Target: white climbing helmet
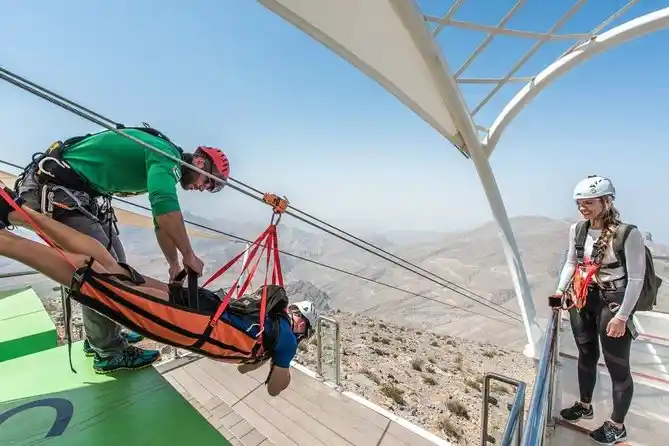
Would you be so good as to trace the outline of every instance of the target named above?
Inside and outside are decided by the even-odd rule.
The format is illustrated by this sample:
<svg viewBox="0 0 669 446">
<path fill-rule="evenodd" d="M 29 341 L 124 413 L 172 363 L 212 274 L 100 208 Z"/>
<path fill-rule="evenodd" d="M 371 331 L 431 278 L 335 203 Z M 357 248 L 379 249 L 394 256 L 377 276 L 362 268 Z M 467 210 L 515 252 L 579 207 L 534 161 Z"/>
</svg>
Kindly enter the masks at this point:
<svg viewBox="0 0 669 446">
<path fill-rule="evenodd" d="M 309 333 L 311 333 L 316 329 L 317 317 L 317 313 L 315 307 L 312 302 L 308 301 L 301 301 L 290 304 L 291 307 L 295 307 L 303 317 L 305 317 L 309 323 Z"/>
<path fill-rule="evenodd" d="M 615 189 L 611 181 L 608 178 L 592 175 L 576 184 L 573 194 L 574 200 L 581 199 L 588 199 L 602 197 L 611 195 L 612 199 L 615 199 Z"/>
</svg>

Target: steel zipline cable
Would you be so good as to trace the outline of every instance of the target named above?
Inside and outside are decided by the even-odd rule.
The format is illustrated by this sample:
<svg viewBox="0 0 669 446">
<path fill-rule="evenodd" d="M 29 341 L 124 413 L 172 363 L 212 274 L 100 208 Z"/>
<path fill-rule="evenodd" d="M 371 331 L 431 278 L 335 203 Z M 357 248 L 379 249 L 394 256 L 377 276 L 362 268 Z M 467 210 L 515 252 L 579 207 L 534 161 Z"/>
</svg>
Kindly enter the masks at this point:
<svg viewBox="0 0 669 446">
<path fill-rule="evenodd" d="M 472 310 L 448 303 L 436 298 L 431 297 L 380 281 L 346 270 L 283 250 L 278 250 L 281 254 L 322 267 L 394 290 L 406 293 L 418 298 L 433 302 L 468 313 L 486 318 L 491 320 L 510 325 L 515 326 L 513 323 L 487 315 Z M 199 223 L 184 219 L 185 222 L 192 226 L 202 229 L 227 237 L 230 241 L 238 243 L 245 243 L 253 245 L 254 241 Z M 136 208 L 151 212 L 151 208 L 117 197 L 113 197 L 114 200 Z M 0 163 L 18 169 L 23 169 L 19 165 L 0 159 Z M 518 322 L 522 321 L 516 317 L 506 316 Z M 363 311 L 369 311 L 372 307 Z"/>
<path fill-rule="evenodd" d="M 417 293 L 383 282 L 363 276 L 359 274 L 289 252 L 282 250 L 278 250 L 281 254 L 322 267 L 385 287 L 391 289 L 409 294 L 415 297 L 430 301 L 452 308 L 493 320 L 499 322 L 515 326 L 517 325 L 504 320 L 492 317 L 475 311 L 442 301 L 442 300 Z M 253 241 L 201 224 L 187 220 L 183 220 L 193 226 L 219 234 L 239 242 L 253 244 Z M 113 198 L 115 200 L 150 212 L 150 208 L 119 198 Z M 507 316 L 516 321 L 522 322 L 522 319 Z"/>
<path fill-rule="evenodd" d="M 231 188 L 265 204 L 262 192 L 242 182 L 229 177 L 226 181 L 161 150 L 122 131 L 124 126 L 112 120 L 90 110 L 26 79 L 0 67 L 0 78 L 16 86 L 79 116 L 131 140 L 144 147 L 170 159 L 177 163 L 203 175 L 215 181 L 224 183 Z M 505 308 L 491 305 L 490 301 L 479 295 L 380 248 L 357 237 L 289 205 L 284 212 L 294 218 L 355 246 L 367 252 L 452 291 L 460 295 L 507 317 L 518 320 L 520 315 Z M 424 271 L 438 279 L 430 277 L 420 271 Z M 373 249 L 361 245 L 358 241 L 372 247 Z M 296 215 L 291 209 L 307 217 Z M 400 263 L 389 256 L 398 259 L 406 264 Z M 254 192 L 260 196 L 255 195 L 242 187 Z M 340 232 L 341 234 L 332 231 L 328 227 Z M 416 271 L 406 265 L 421 270 Z M 309 221 L 308 217 L 318 222 Z M 341 233 L 353 239 L 348 239 Z M 464 290 L 468 295 L 459 290 Z"/>
</svg>

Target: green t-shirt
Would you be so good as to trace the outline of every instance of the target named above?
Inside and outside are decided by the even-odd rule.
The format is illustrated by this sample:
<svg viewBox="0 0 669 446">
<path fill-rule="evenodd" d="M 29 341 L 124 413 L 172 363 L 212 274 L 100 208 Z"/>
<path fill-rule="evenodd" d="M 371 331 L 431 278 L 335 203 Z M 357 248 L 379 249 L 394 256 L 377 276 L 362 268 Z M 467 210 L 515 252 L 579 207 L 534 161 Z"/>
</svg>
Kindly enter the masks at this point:
<svg viewBox="0 0 669 446">
<path fill-rule="evenodd" d="M 176 187 L 181 177 L 181 165 L 175 161 L 143 146 L 128 138 L 111 131 L 105 131 L 93 135 L 78 143 L 73 145 L 66 150 L 63 159 L 96 190 L 104 194 L 143 194 L 148 192 L 153 215 L 155 217 L 171 212 L 180 210 Z M 138 129 L 123 129 L 124 132 L 168 154 L 180 158 L 178 148 L 165 140 Z"/>
</svg>

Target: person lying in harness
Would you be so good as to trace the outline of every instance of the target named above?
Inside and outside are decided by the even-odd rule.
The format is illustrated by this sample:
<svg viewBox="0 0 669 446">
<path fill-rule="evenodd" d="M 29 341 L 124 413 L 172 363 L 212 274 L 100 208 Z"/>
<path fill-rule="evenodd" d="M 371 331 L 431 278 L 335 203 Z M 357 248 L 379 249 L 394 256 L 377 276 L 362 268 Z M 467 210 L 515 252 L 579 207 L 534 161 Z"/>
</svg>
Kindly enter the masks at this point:
<svg viewBox="0 0 669 446">
<path fill-rule="evenodd" d="M 185 190 L 219 192 L 225 184 L 185 167 L 168 157 L 147 148 L 129 138 L 108 130 L 55 142 L 45 153 L 38 153 L 17 180 L 15 190 L 27 205 L 78 231 L 94 238 L 106 246 L 116 260 L 125 262 L 125 253 L 116 229 L 111 197 L 147 194 L 154 220 L 156 239 L 167 261 L 169 279 L 182 269 L 179 258 L 181 253 L 183 265 L 200 274 L 203 268 L 203 261 L 195 254 L 186 231 L 177 194 L 177 183 Z M 108 373 L 120 369 L 139 369 L 157 360 L 160 352 L 153 350 L 144 350 L 128 345 L 143 339 L 135 333 L 124 333 L 119 325 L 84 307 L 82 313 L 86 336 L 83 347 L 87 355 L 95 357 L 94 368 L 97 373 Z M 224 153 L 214 148 L 201 146 L 193 153 L 185 153 L 161 132 L 146 125 L 144 127 L 124 128 L 123 132 L 169 155 L 193 165 L 225 181 L 230 175 L 229 161 Z"/>
<path fill-rule="evenodd" d="M 314 332 L 318 315 L 313 304 L 308 301 L 289 304 L 283 285 L 266 284 L 252 296 L 244 296 L 222 306 L 220 294 L 190 283 L 188 289 L 177 282 L 167 283 L 142 275 L 125 263 L 119 262 L 96 240 L 33 210 L 0 182 L 0 255 L 13 259 L 39 271 L 55 281 L 72 289 L 72 298 L 96 311 L 157 341 L 184 348 L 225 362 L 240 363 L 238 370 L 245 374 L 271 360 L 271 366 L 266 383 L 268 393 L 275 397 L 290 384 L 290 363 L 297 351 L 298 343 L 310 337 Z M 51 247 L 11 233 L 7 227 L 13 225 L 22 226 L 36 231 Z M 222 301 L 228 301 L 231 291 Z M 66 312 L 66 325 L 70 316 Z"/>
</svg>

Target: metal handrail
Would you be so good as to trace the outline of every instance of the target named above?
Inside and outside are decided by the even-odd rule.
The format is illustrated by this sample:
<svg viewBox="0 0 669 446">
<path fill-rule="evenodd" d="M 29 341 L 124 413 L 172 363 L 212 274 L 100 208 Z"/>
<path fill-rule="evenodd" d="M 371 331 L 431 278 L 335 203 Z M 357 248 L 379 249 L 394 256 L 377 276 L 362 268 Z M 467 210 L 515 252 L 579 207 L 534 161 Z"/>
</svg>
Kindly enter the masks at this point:
<svg viewBox="0 0 669 446">
<path fill-rule="evenodd" d="M 546 332 L 544 344 L 539 361 L 538 370 L 530 403 L 528 416 L 522 442 L 522 446 L 539 446 L 543 444 L 545 429 L 552 410 L 552 402 L 556 372 L 557 360 L 559 355 L 557 351 L 558 343 L 558 334 L 560 313 L 560 309 L 553 309 Z"/>
<path fill-rule="evenodd" d="M 335 342 L 334 351 L 335 373 L 335 385 L 340 386 L 340 364 L 341 360 L 340 355 L 340 328 L 337 320 L 324 316 L 319 316 L 317 320 L 316 334 L 317 340 L 317 350 L 316 354 L 317 368 L 317 372 L 319 376 L 323 377 L 322 356 L 323 351 L 322 334 L 322 323 L 325 322 L 332 324 L 335 328 Z"/>
<path fill-rule="evenodd" d="M 38 271 L 33 270 L 29 270 L 27 271 L 23 271 L 8 273 L 0 273 L 0 279 L 6 279 L 10 278 L 26 276 L 31 275 L 39 275 L 43 274 Z"/>
<path fill-rule="evenodd" d="M 495 380 L 516 387 L 516 393 L 510 409 L 510 413 L 503 436 L 501 443 L 502 446 L 511 446 L 515 437 L 516 445 L 520 446 L 523 429 L 524 409 L 525 405 L 526 383 L 501 375 L 490 372 L 485 374 L 484 379 L 483 404 L 482 415 L 482 427 L 481 446 L 486 446 L 488 443 L 488 428 L 490 389 L 490 381 Z"/>
</svg>

